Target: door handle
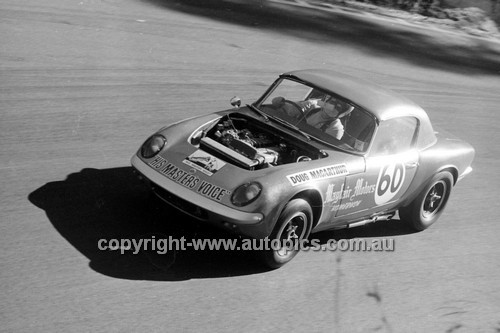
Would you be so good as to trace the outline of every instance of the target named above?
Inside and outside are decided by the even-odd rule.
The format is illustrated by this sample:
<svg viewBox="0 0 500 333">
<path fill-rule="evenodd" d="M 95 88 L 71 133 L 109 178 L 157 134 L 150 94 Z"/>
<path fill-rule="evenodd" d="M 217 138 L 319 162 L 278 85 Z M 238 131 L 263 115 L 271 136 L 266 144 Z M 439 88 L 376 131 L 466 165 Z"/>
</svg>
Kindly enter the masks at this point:
<svg viewBox="0 0 500 333">
<path fill-rule="evenodd" d="M 404 164 L 406 165 L 405 166 L 408 168 L 414 168 L 418 166 L 419 165 L 418 162 L 408 162 Z"/>
</svg>

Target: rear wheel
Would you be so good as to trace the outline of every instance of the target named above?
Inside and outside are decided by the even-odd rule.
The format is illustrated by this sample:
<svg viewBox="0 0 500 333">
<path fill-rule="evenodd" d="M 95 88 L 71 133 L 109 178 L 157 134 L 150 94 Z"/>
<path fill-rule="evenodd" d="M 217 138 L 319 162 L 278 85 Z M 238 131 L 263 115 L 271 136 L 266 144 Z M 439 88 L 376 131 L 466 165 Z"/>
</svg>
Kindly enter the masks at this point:
<svg viewBox="0 0 500 333">
<path fill-rule="evenodd" d="M 406 207 L 401 208 L 399 211 L 401 219 L 409 223 L 412 228 L 419 231 L 426 229 L 434 223 L 439 217 L 444 209 L 450 195 L 453 182 L 453 177 L 449 172 L 444 171 L 435 175 L 421 193 Z"/>
<path fill-rule="evenodd" d="M 270 238 L 270 242 L 271 249 L 264 249 L 263 254 L 264 263 L 271 268 L 279 268 L 294 258 L 300 249 L 300 242 L 308 237 L 311 231 L 312 223 L 312 211 L 308 202 L 302 199 L 293 199 L 285 207 L 278 220 Z"/>
</svg>

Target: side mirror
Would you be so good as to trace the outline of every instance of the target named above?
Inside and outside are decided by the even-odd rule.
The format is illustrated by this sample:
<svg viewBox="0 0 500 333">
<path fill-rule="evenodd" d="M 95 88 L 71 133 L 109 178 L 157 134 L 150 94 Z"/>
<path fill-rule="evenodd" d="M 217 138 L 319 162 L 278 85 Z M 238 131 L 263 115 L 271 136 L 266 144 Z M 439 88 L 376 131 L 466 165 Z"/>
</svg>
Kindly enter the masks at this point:
<svg viewBox="0 0 500 333">
<path fill-rule="evenodd" d="M 241 106 L 241 99 L 239 97 L 235 96 L 232 99 L 231 97 L 230 103 L 233 107 L 238 108 Z"/>
</svg>

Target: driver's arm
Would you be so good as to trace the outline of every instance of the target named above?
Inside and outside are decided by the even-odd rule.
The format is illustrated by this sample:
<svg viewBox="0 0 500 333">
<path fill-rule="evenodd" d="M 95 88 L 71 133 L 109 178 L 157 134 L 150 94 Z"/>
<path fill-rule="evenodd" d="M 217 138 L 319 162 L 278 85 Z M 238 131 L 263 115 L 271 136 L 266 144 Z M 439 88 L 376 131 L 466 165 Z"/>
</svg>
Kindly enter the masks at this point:
<svg viewBox="0 0 500 333">
<path fill-rule="evenodd" d="M 340 141 L 343 136 L 344 132 L 344 127 L 339 119 L 337 119 L 331 123 L 329 127 L 324 132 L 335 138 Z"/>
<path fill-rule="evenodd" d="M 324 102 L 319 99 L 307 99 L 309 100 L 301 101 L 298 104 L 302 107 L 302 111 L 307 114 L 310 111 L 319 108 L 321 108 L 324 103 Z"/>
</svg>

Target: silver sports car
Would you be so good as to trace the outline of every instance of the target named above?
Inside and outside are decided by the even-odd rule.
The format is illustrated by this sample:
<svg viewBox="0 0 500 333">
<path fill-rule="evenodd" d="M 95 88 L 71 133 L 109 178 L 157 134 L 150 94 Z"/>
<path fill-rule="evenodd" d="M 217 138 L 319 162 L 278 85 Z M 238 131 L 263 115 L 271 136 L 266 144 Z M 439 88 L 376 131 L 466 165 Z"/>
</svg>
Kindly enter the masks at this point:
<svg viewBox="0 0 500 333">
<path fill-rule="evenodd" d="M 453 186 L 471 171 L 474 149 L 467 143 L 433 128 L 426 112 L 413 102 L 391 91 L 353 77 L 327 70 L 301 70 L 282 74 L 256 102 L 242 107 L 238 97 L 230 100 L 234 108 L 189 119 L 163 128 L 148 138 L 132 158 L 131 163 L 141 178 L 147 182 L 157 196 L 169 204 L 198 219 L 211 222 L 240 234 L 255 238 L 290 241 L 298 241 L 308 238 L 311 232 L 356 226 L 379 220 L 389 220 L 398 210 L 401 220 L 417 230 L 423 230 L 435 222 L 443 211 Z M 275 269 L 291 260 L 298 250 L 278 249 L 263 251 L 264 262 Z"/>
</svg>

